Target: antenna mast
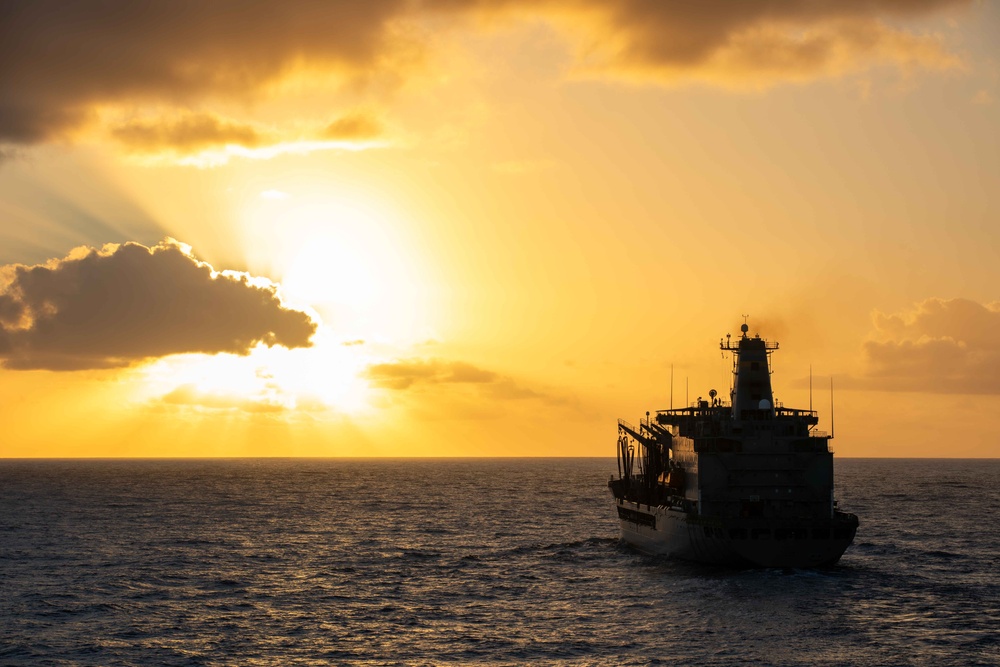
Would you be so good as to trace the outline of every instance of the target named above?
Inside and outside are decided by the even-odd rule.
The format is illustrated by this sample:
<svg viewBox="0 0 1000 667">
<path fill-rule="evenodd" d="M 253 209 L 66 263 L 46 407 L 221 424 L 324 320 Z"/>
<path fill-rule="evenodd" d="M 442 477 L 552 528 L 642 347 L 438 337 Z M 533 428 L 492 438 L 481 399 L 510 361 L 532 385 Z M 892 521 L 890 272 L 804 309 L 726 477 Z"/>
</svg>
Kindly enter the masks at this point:
<svg viewBox="0 0 1000 667">
<path fill-rule="evenodd" d="M 830 400 L 831 404 L 830 408 L 831 420 L 831 426 L 830 439 L 834 439 L 834 411 L 833 388 L 833 378 L 831 375 L 830 382 Z"/>
</svg>

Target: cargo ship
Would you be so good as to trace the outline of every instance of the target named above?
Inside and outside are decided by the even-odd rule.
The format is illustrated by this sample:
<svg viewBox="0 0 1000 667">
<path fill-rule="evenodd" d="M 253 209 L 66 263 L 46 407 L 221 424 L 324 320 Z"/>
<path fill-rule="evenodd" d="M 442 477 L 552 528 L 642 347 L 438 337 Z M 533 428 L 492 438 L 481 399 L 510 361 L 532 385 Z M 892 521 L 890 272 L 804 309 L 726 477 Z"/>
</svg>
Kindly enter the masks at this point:
<svg viewBox="0 0 1000 667">
<path fill-rule="evenodd" d="M 637 427 L 621 419 L 618 424 L 618 477 L 608 481 L 620 523 L 622 540 L 643 552 L 703 563 L 740 567 L 814 567 L 834 565 L 853 541 L 860 522 L 855 515 L 840 510 L 834 496 L 833 454 L 829 442 L 833 435 L 817 430 L 818 418 L 816 411 L 788 408 L 774 401 L 771 385 L 771 356 L 779 345 L 749 334 L 746 322 L 735 342 L 729 334 L 720 344 L 721 351 L 732 355 L 733 379 L 728 402 L 714 391 L 686 407 L 648 412 Z"/>
</svg>

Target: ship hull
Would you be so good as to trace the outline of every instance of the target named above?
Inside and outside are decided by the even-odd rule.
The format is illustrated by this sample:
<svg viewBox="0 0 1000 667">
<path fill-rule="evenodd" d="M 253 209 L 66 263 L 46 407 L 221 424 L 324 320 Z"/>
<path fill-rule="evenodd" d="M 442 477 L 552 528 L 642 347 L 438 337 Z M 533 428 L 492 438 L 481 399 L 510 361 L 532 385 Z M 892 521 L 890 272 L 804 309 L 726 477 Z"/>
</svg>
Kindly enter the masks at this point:
<svg viewBox="0 0 1000 667">
<path fill-rule="evenodd" d="M 738 567 L 820 567 L 836 563 L 854 539 L 857 522 L 846 519 L 813 524 L 730 520 L 702 516 L 674 507 L 652 507 L 618 498 L 616 502 L 623 541 L 645 553 L 702 563 Z"/>
</svg>

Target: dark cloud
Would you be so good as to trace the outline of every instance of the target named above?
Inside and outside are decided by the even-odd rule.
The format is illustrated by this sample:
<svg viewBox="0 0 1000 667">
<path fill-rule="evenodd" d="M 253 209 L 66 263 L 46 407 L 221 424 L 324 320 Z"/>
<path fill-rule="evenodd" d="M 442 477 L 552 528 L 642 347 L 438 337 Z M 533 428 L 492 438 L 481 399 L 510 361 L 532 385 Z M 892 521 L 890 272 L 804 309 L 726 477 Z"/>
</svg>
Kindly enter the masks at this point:
<svg viewBox="0 0 1000 667">
<path fill-rule="evenodd" d="M 149 106 L 191 110 L 220 101 L 248 101 L 267 92 L 274 83 L 301 67 L 331 71 L 362 80 L 384 71 L 403 78 L 420 50 L 415 31 L 400 27 L 427 18 L 439 22 L 487 14 L 548 20 L 580 44 L 581 68 L 612 76 L 639 74 L 660 81 L 686 79 L 737 85 L 838 75 L 877 61 L 929 67 L 951 67 L 958 62 L 936 37 L 889 26 L 887 21 L 910 18 L 966 0 L 788 0 L 784 2 L 733 2 L 726 0 L 683 2 L 568 0 L 513 0 L 490 2 L 447 0 L 382 0 L 373 3 L 348 0 L 180 0 L 146 3 L 106 0 L 9 0 L 0 4 L 0 142 L 28 144 L 66 136 L 86 123 L 99 105 L 129 110 Z M 119 130 L 125 141 L 148 142 L 212 134 L 141 126 Z M 377 129 L 370 119 L 339 120 L 327 129 L 331 135 L 369 136 Z"/>
<path fill-rule="evenodd" d="M 887 315 L 877 312 L 874 317 L 875 339 L 864 343 L 866 370 L 860 386 L 884 390 L 942 393 L 1000 394 L 1000 338 L 995 333 L 1000 330 L 1000 303 L 983 304 L 965 299 L 928 299 L 919 304 L 910 312 Z"/>
<path fill-rule="evenodd" d="M 387 24 L 410 3 L 400 0 L 372 2 L 297 0 L 278 2 L 259 0 L 177 0 L 170 2 L 134 3 L 125 1 L 83 0 L 68 3 L 51 0 L 14 0 L 0 4 L 0 140 L 28 143 L 55 137 L 82 124 L 93 105 L 109 103 L 158 104 L 187 107 L 208 97 L 245 99 L 304 63 L 352 73 L 376 70 L 393 47 L 386 39 Z"/>
<path fill-rule="evenodd" d="M 882 21 L 895 17 L 907 18 L 951 5 L 968 3 L 962 0 L 790 0 L 783 2 L 731 2 L 727 0 L 703 0 L 699 2 L 649 2 L 645 0 L 625 0 L 613 3 L 584 0 L 573 4 L 583 10 L 598 15 L 601 27 L 599 35 L 615 37 L 609 41 L 610 66 L 696 71 L 730 68 L 747 72 L 793 73 L 818 70 L 848 52 L 874 55 L 882 48 L 903 51 L 918 44 L 898 39 L 909 33 L 888 29 Z"/>
<path fill-rule="evenodd" d="M 275 286 L 268 281 L 237 272 L 215 272 L 211 266 L 194 258 L 186 247 L 169 239 L 151 248 L 134 243 L 106 246 L 101 250 L 79 248 L 63 259 L 36 266 L 13 265 L 0 268 L 0 355 L 6 368 L 65 370 L 127 366 L 146 359 L 181 353 L 248 353 L 256 344 L 307 347 L 317 326 L 306 313 L 287 308 L 282 303 Z"/>
<path fill-rule="evenodd" d="M 863 71 L 876 64 L 943 69 L 960 66 L 961 60 L 947 50 L 940 36 L 893 25 L 950 7 L 971 4 L 970 0 L 785 0 L 781 2 L 733 2 L 729 0 L 701 0 L 697 2 L 657 2 L 653 0 L 531 0 L 476 2 L 477 12 L 521 18 L 532 16 L 550 21 L 578 46 L 576 72 L 615 79 L 624 78 L 670 84 L 695 81 L 728 87 L 757 88 L 787 81 L 802 81 Z M 469 3 L 444 1 L 423 5 L 457 11 L 468 10 Z"/>
</svg>

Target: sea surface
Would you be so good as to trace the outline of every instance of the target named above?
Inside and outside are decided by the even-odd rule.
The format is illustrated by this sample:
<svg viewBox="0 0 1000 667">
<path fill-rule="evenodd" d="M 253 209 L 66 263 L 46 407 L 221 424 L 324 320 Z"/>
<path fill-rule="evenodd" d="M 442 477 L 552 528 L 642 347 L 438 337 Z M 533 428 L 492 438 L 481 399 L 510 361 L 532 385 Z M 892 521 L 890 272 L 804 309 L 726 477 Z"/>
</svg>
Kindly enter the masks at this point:
<svg viewBox="0 0 1000 667">
<path fill-rule="evenodd" d="M 1000 460 L 836 460 L 839 505 L 861 516 L 858 538 L 835 568 L 818 570 L 725 570 L 640 555 L 619 543 L 617 521 L 606 487 L 615 459 L 245 460 L 0 460 L 0 665 L 929 665 L 1000 665 Z"/>
</svg>

